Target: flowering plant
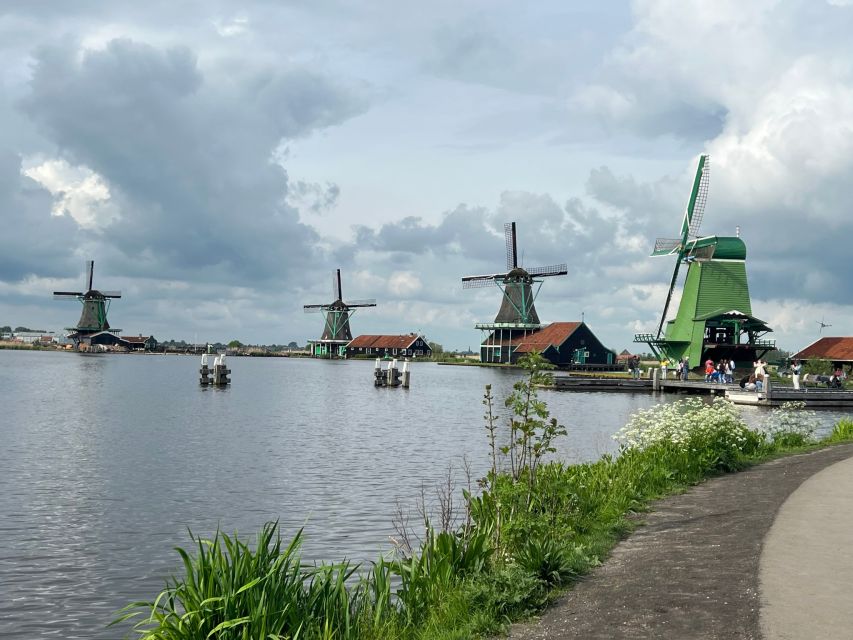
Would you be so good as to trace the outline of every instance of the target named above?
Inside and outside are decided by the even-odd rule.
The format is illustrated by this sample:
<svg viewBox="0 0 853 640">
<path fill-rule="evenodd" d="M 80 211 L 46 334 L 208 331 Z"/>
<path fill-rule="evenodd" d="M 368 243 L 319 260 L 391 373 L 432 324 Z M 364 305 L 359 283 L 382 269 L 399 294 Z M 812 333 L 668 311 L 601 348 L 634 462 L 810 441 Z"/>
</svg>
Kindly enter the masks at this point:
<svg viewBox="0 0 853 640">
<path fill-rule="evenodd" d="M 621 451 L 663 448 L 696 458 L 703 467 L 720 470 L 732 470 L 738 468 L 740 459 L 756 452 L 763 442 L 764 436 L 750 429 L 743 421 L 732 403 L 722 398 L 717 398 L 709 405 L 696 397 L 671 403 L 661 404 L 634 414 L 626 426 L 613 437 L 621 444 Z"/>
</svg>

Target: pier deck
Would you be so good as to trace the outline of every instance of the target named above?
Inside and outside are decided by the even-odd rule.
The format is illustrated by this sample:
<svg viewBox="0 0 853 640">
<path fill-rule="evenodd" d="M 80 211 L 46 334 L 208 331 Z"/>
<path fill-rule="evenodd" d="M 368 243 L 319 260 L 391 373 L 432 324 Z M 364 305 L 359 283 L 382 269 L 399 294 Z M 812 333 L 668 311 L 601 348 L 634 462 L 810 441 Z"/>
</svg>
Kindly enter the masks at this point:
<svg viewBox="0 0 853 640">
<path fill-rule="evenodd" d="M 722 395 L 736 404 L 763 406 L 778 406 L 786 402 L 797 401 L 805 402 L 807 407 L 853 408 L 853 391 L 811 387 L 796 390 L 791 387 L 772 384 L 768 398 L 767 392 L 744 391 L 736 384 L 721 384 L 696 380 L 686 381 L 669 379 L 656 381 L 661 392 L 686 394 Z M 655 391 L 653 380 L 610 377 L 585 377 L 555 374 L 553 389 L 561 391 L 588 392 L 614 392 L 647 393 Z"/>
</svg>

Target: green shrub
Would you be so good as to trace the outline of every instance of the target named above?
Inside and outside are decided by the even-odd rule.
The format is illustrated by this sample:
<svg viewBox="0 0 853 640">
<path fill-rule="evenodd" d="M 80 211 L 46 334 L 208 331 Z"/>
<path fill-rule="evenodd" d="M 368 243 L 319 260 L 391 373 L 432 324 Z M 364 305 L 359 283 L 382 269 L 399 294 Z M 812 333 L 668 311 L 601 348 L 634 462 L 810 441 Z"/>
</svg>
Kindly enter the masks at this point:
<svg viewBox="0 0 853 640">
<path fill-rule="evenodd" d="M 835 426 L 833 430 L 827 438 L 827 442 L 841 442 L 853 440 L 853 419 L 844 418 L 840 420 Z"/>
<path fill-rule="evenodd" d="M 517 565 L 506 565 L 484 575 L 477 580 L 466 583 L 465 590 L 468 599 L 473 609 L 488 612 L 490 619 L 503 623 L 530 616 L 539 611 L 547 602 L 547 590 L 544 583 L 530 572 Z M 501 628 L 483 628 L 483 632 L 497 633 Z"/>
<path fill-rule="evenodd" d="M 530 538 L 523 543 L 515 559 L 518 565 L 550 586 L 560 586 L 576 575 L 572 554 L 573 549 L 549 537 L 544 539 Z"/>
</svg>

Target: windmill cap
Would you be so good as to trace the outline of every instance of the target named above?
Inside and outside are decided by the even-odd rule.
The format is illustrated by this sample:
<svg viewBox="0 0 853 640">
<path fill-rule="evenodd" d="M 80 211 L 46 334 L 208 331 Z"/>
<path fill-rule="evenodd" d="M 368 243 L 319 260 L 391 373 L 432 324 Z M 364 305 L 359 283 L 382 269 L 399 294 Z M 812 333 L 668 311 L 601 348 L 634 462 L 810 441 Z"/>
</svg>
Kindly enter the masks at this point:
<svg viewBox="0 0 853 640">
<path fill-rule="evenodd" d="M 705 247 L 713 247 L 713 259 L 746 260 L 746 246 L 742 239 L 732 236 L 710 236 L 696 240 L 694 245 L 690 248 L 691 253 L 698 253 Z"/>
</svg>

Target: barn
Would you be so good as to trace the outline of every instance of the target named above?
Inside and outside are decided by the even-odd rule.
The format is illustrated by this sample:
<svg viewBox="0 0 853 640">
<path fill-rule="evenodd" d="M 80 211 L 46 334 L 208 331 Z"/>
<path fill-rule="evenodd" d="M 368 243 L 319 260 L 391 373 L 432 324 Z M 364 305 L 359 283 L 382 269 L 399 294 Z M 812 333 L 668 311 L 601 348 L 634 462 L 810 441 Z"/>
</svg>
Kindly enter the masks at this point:
<svg viewBox="0 0 853 640">
<path fill-rule="evenodd" d="M 515 363 L 520 358 L 533 351 L 541 352 L 543 356 L 553 364 L 561 368 L 605 368 L 609 366 L 616 367 L 617 357 L 615 351 L 607 348 L 601 343 L 584 322 L 556 322 L 536 330 L 504 339 L 498 349 L 491 340 L 493 336 L 489 337 L 481 347 L 481 360 L 485 362 L 494 362 Z"/>
<path fill-rule="evenodd" d="M 823 337 L 792 356 L 792 359 L 805 361 L 817 359 L 831 361 L 834 367 L 840 368 L 847 367 L 848 372 L 853 373 L 853 337 Z"/>
<path fill-rule="evenodd" d="M 346 345 L 346 357 L 396 357 L 427 358 L 432 357 L 432 351 L 426 338 L 415 333 L 400 335 L 366 335 L 358 336 Z"/>
</svg>

